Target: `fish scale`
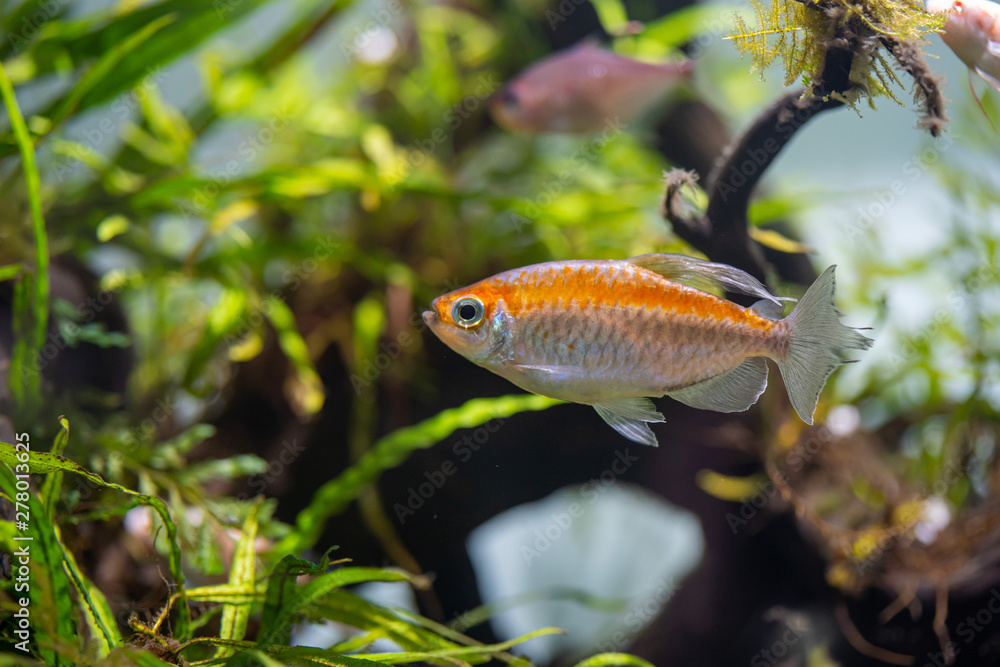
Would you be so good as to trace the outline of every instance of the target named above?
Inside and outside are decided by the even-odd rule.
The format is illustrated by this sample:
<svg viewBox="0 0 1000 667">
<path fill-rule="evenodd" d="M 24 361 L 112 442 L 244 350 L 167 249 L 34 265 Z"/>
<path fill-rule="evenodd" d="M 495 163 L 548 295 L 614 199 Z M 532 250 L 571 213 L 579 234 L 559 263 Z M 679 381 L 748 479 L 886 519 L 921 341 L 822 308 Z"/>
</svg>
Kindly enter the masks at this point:
<svg viewBox="0 0 1000 667">
<path fill-rule="evenodd" d="M 624 262 L 573 262 L 547 264 L 530 271 L 516 271 L 484 282 L 484 287 L 492 287 L 510 310 L 512 318 L 537 331 L 549 327 L 562 344 L 538 347 L 536 335 L 524 335 L 514 339 L 515 356 L 527 359 L 534 365 L 574 366 L 586 372 L 579 380 L 581 388 L 607 381 L 606 369 L 613 365 L 621 367 L 612 379 L 621 384 L 666 391 L 710 377 L 734 365 L 735 360 L 776 350 L 777 344 L 761 344 L 783 335 L 782 325 L 718 297 L 677 283 Z M 618 275 L 631 279 L 628 287 L 616 284 Z"/>
</svg>

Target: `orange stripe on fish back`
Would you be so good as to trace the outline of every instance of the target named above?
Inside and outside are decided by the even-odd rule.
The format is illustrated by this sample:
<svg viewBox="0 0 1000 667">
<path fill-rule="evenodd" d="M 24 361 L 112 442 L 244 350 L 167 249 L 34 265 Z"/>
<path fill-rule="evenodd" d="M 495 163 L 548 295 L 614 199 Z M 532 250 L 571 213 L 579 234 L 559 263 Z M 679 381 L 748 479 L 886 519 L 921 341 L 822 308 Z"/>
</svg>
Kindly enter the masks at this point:
<svg viewBox="0 0 1000 667">
<path fill-rule="evenodd" d="M 489 305 L 497 298 L 503 298 L 512 316 L 558 305 L 565 308 L 586 309 L 602 305 L 662 310 L 671 313 L 746 325 L 766 333 L 772 331 L 777 323 L 749 309 L 694 288 L 671 281 L 647 269 L 622 261 L 568 261 L 535 265 L 502 273 L 467 288 L 462 292 L 479 294 Z"/>
</svg>

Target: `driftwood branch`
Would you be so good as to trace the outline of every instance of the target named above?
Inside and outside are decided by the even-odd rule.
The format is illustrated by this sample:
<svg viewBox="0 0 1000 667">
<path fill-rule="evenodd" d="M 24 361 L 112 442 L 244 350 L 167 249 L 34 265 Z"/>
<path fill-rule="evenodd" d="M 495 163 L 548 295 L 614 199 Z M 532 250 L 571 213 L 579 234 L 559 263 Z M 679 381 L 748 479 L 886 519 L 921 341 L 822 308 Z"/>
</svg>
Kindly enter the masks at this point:
<svg viewBox="0 0 1000 667">
<path fill-rule="evenodd" d="M 820 113 L 843 106 L 856 95 L 858 84 L 851 80 L 851 70 L 856 58 L 869 56 L 869 52 L 880 44 L 890 51 L 897 62 L 915 81 L 915 98 L 924 111 L 919 124 L 937 137 L 945 123 L 944 102 L 938 79 L 932 76 L 925 62 L 919 45 L 882 36 L 875 37 L 855 19 L 844 19 L 841 9 L 809 0 L 800 0 L 809 7 L 827 14 L 836 30 L 826 41 L 827 48 L 822 66 L 810 90 L 798 90 L 787 93 L 766 110 L 732 147 L 728 149 L 707 179 L 708 206 L 704 215 L 691 215 L 680 196 L 681 189 L 697 178 L 691 173 L 676 170 L 668 174 L 662 212 L 676 234 L 713 261 L 733 265 L 750 273 L 762 281 L 766 281 L 764 250 L 749 235 L 748 208 L 754 188 L 775 159 L 798 131 Z"/>
<path fill-rule="evenodd" d="M 693 175 L 688 172 L 672 172 L 668 175 L 662 215 L 671 223 L 676 234 L 712 260 L 739 267 L 765 282 L 764 258 L 760 246 L 749 237 L 747 211 L 753 189 L 776 157 L 799 129 L 819 113 L 842 106 L 853 87 L 849 75 L 857 44 L 856 40 L 840 39 L 828 48 L 821 75 L 811 92 L 800 90 L 788 93 L 767 109 L 727 153 L 709 176 L 707 187 L 709 202 L 705 216 L 685 216 L 685 206 L 679 199 L 679 191 L 686 184 L 693 183 Z"/>
<path fill-rule="evenodd" d="M 914 79 L 914 99 L 924 109 L 917 126 L 928 131 L 934 138 L 939 137 L 947 121 L 945 110 L 945 98 L 940 87 L 941 79 L 932 75 L 926 63 L 921 45 L 913 42 L 897 40 L 888 36 L 881 36 L 880 41 L 892 54 L 901 68 Z"/>
</svg>

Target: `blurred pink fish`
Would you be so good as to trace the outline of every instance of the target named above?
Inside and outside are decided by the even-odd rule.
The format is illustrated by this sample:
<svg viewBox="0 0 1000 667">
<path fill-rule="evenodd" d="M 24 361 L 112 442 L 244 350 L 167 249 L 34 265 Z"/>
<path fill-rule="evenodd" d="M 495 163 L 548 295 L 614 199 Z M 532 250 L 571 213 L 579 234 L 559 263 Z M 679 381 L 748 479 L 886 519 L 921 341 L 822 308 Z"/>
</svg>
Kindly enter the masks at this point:
<svg viewBox="0 0 1000 667">
<path fill-rule="evenodd" d="M 680 81 L 689 77 L 693 65 L 689 59 L 678 63 L 653 64 L 630 59 L 601 48 L 591 42 L 583 43 L 552 55 L 526 69 L 492 98 L 490 108 L 496 122 L 509 130 L 535 133 L 554 132 L 585 133 L 599 131 L 615 121 L 626 121 L 641 114 Z"/>
<path fill-rule="evenodd" d="M 974 70 L 994 88 L 1000 92 L 1000 5 L 986 0 L 927 0 L 927 12 L 938 14 L 949 13 L 941 38 L 968 67 L 970 71 Z"/>
</svg>

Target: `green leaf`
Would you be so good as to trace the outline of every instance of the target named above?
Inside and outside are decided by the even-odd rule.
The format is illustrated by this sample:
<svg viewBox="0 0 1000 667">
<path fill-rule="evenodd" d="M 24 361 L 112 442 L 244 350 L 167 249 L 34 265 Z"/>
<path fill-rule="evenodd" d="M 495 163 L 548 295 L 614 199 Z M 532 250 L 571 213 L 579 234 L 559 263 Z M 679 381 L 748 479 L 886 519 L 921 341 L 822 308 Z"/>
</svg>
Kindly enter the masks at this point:
<svg viewBox="0 0 1000 667">
<path fill-rule="evenodd" d="M 12 264 L 0 267 L 0 282 L 13 279 L 22 271 L 22 264 Z"/>
<path fill-rule="evenodd" d="M 262 496 L 254 504 L 249 515 L 244 523 L 241 534 L 236 546 L 230 571 L 229 584 L 234 587 L 253 586 L 257 559 L 256 546 L 259 512 L 263 502 Z M 241 641 L 245 636 L 250 614 L 250 604 L 246 602 L 231 602 L 224 605 L 221 622 L 220 639 Z M 233 653 L 232 649 L 222 648 L 217 654 L 217 658 L 227 657 Z"/>
<path fill-rule="evenodd" d="M 708 29 L 712 32 L 714 41 L 720 39 L 733 25 L 732 13 L 738 9 L 738 5 L 727 5 L 713 3 L 704 5 L 691 5 L 677 10 L 655 21 L 647 23 L 640 38 L 653 40 L 664 46 L 671 47 L 678 47 L 693 40 Z M 699 43 L 700 49 L 704 47 Z"/>
<path fill-rule="evenodd" d="M 202 463 L 186 466 L 177 472 L 176 477 L 177 482 L 186 484 L 203 483 L 209 480 L 218 479 L 232 479 L 266 472 L 268 468 L 268 463 L 257 455 L 251 454 L 244 454 L 222 459 L 206 461 Z"/>
<path fill-rule="evenodd" d="M 609 667 L 613 666 L 632 667 L 654 667 L 651 663 L 641 658 L 627 654 L 621 653 L 602 653 L 586 659 L 576 664 L 574 667 Z"/>
<path fill-rule="evenodd" d="M 749 236 L 755 241 L 766 247 L 782 252 L 789 253 L 811 253 L 816 251 L 814 249 L 800 242 L 788 238 L 777 231 L 772 229 L 765 229 L 758 227 L 749 227 Z"/>
<path fill-rule="evenodd" d="M 69 3 L 58 3 L 54 5 L 46 0 L 25 0 L 23 3 L 9 2 L 4 4 L 4 11 L 0 16 L 0 31 L 5 35 L 5 39 L 0 42 L 0 59 L 6 60 L 13 53 L 21 52 L 26 48 L 27 44 L 38 31 L 38 17 L 43 16 L 50 21 L 63 15 Z"/>
<path fill-rule="evenodd" d="M 529 394 L 476 399 L 471 400 L 457 408 L 445 410 L 413 426 L 397 430 L 376 442 L 356 464 L 318 489 L 309 505 L 298 514 L 296 522 L 296 530 L 276 545 L 276 553 L 297 553 L 314 545 L 328 519 L 343 510 L 360 492 L 363 488 L 377 479 L 381 473 L 402 463 L 413 450 L 430 447 L 461 428 L 473 428 L 493 419 L 507 418 L 520 412 L 544 410 L 564 402 L 539 395 Z"/>
<path fill-rule="evenodd" d="M 628 22 L 626 10 L 621 0 L 591 0 L 600 22 L 602 26 L 607 33 L 612 35 L 619 34 Z"/>
<path fill-rule="evenodd" d="M 248 297 L 248 290 L 233 287 L 225 290 L 209 314 L 204 332 L 198 344 L 193 348 L 184 380 L 186 386 L 193 384 L 201 375 L 206 365 L 215 353 L 218 346 L 223 340 L 234 339 L 243 333 L 243 329 L 249 328 Z"/>
<path fill-rule="evenodd" d="M 284 603 L 277 608 L 269 623 L 270 631 L 266 636 L 262 633 L 258 641 L 258 647 L 262 648 L 272 645 L 285 635 L 296 621 L 296 617 L 309 605 L 318 600 L 331 591 L 345 586 L 372 581 L 411 581 L 412 575 L 400 570 L 358 567 L 346 567 L 319 576 L 303 586 L 295 588 L 291 596 L 283 596 Z"/>
<path fill-rule="evenodd" d="M 292 364 L 295 372 L 295 378 L 288 389 L 293 407 L 300 416 L 309 416 L 315 414 L 321 409 L 325 399 L 325 392 L 321 381 L 309 356 L 308 349 L 297 328 L 293 314 L 288 306 L 280 299 L 272 295 L 263 302 L 263 310 L 277 331 L 279 344 Z"/>
<path fill-rule="evenodd" d="M 37 355 L 44 345 L 47 332 L 49 308 L 49 257 L 44 217 L 42 212 L 40 179 L 35 161 L 34 146 L 18 104 L 12 85 L 0 61 L 0 91 L 22 159 L 22 163 L 32 220 L 32 226 L 35 244 L 35 270 L 34 291 L 31 307 L 34 328 L 22 360 Z M 40 400 L 40 383 L 36 375 L 34 381 L 27 385 L 28 392 L 21 395 L 33 409 Z M 14 384 L 20 382 L 21 378 L 16 378 L 12 376 Z"/>
<path fill-rule="evenodd" d="M 250 585 L 245 584 L 236 586 L 227 583 L 218 585 L 204 586 L 188 589 L 185 597 L 190 600 L 196 600 L 200 602 L 214 602 L 226 604 L 236 602 L 256 602 L 264 600 L 264 584 L 254 583 Z"/>
<path fill-rule="evenodd" d="M 299 646 L 294 647 L 277 645 L 270 646 L 266 652 L 255 648 L 252 642 L 239 642 L 211 637 L 203 637 L 188 642 L 185 647 L 203 644 L 244 650 L 224 663 L 229 667 L 250 667 L 262 664 L 269 665 L 282 665 L 286 663 L 276 661 L 271 656 L 279 656 L 284 660 L 295 660 L 292 664 L 321 665 L 337 667 L 384 667 L 384 663 L 339 654 L 332 651 L 311 647 Z"/>
<path fill-rule="evenodd" d="M 89 69 L 73 88 L 61 101 L 50 117 L 53 126 L 58 125 L 75 111 L 81 100 L 111 74 L 115 80 L 119 75 L 118 69 L 125 58 L 162 28 L 176 20 L 176 14 L 169 14 L 160 17 L 143 26 L 103 53 L 96 63 Z"/>
<path fill-rule="evenodd" d="M 432 651 L 416 651 L 401 653 L 389 653 L 359 654 L 359 657 L 397 664 L 404 664 L 441 658 L 464 657 L 490 657 L 494 654 L 506 651 L 512 647 L 538 637 L 556 634 L 565 634 L 558 628 L 543 628 L 522 636 L 504 642 L 488 645 L 443 649 Z M 645 665 L 653 666 L 642 661 Z"/>
<path fill-rule="evenodd" d="M 171 667 L 174 663 L 163 661 L 158 658 L 150 652 L 137 650 L 127 647 L 114 650 L 102 664 L 107 665 L 133 664 L 139 667 Z M 124 657 L 124 662 L 120 659 Z"/>
<path fill-rule="evenodd" d="M 115 617 L 109 606 L 103 593 L 88 579 L 81 572 L 71 551 L 64 548 L 63 551 L 65 568 L 77 592 L 77 596 L 92 638 L 96 645 L 97 657 L 104 658 L 110 651 L 123 645 L 123 641 L 118 629 Z M 58 526 L 53 526 L 58 540 L 59 536 Z"/>
<path fill-rule="evenodd" d="M 38 452 L 30 452 L 28 464 L 32 474 L 45 474 L 62 471 L 79 475 L 97 487 L 115 490 L 135 498 L 142 504 L 152 507 L 159 515 L 167 532 L 170 568 L 178 594 L 183 598 L 184 588 L 184 577 L 182 567 L 182 557 L 177 538 L 177 528 L 170 515 L 165 503 L 159 498 L 142 494 L 117 484 L 107 482 L 99 476 L 68 459 L 48 453 Z M 175 626 L 175 637 L 186 638 L 190 621 L 190 613 L 186 604 L 179 607 L 178 621 Z M 11 444 L 0 442 L 0 462 L 10 466 L 17 465 L 17 453 Z"/>
<path fill-rule="evenodd" d="M 370 632 L 373 636 L 384 637 L 406 649 L 417 650 L 455 648 L 460 646 L 453 641 L 417 624 L 419 621 L 412 622 L 393 610 L 383 607 L 344 590 L 333 590 L 309 607 L 309 618 L 335 621 Z"/>
<path fill-rule="evenodd" d="M 40 394 L 40 376 L 38 351 L 32 343 L 33 339 L 31 328 L 32 296 L 34 275 L 27 271 L 14 286 L 12 327 L 14 335 L 14 343 L 8 373 L 8 386 L 15 405 L 25 406 L 30 402 L 37 402 L 37 398 Z"/>
<path fill-rule="evenodd" d="M 130 226 L 130 221 L 125 215 L 116 214 L 106 218 L 99 223 L 96 230 L 96 235 L 99 241 L 106 242 L 121 234 L 127 232 Z"/>
<path fill-rule="evenodd" d="M 47 515 L 54 520 L 55 514 L 55 505 L 58 500 L 63 476 L 63 472 L 54 472 L 48 476 L 43 484 L 40 496 L 45 507 Z M 69 422 L 64 418 L 59 418 L 60 430 L 56 436 L 50 454 L 58 456 L 63 452 L 68 442 L 69 430 Z"/>
<path fill-rule="evenodd" d="M 329 551 L 317 565 L 288 554 L 276 565 L 268 580 L 261 620 L 261 624 L 259 636 L 265 645 L 271 643 L 286 644 L 290 642 L 290 626 L 282 626 L 277 622 L 281 611 L 287 601 L 292 599 L 297 585 L 296 578 L 304 574 L 313 575 L 323 573 L 329 566 Z"/>
<path fill-rule="evenodd" d="M 22 564 L 28 568 L 34 640 L 38 648 L 38 654 L 46 665 L 57 666 L 72 664 L 53 647 L 74 636 L 73 617 L 73 605 L 70 582 L 63 567 L 64 549 L 45 509 L 36 494 L 28 491 L 24 481 L 15 478 L 14 469 L 21 475 L 25 465 L 32 475 L 40 472 L 30 463 L 20 463 L 16 456 L 27 452 L 16 452 L 11 445 L 1 444 L 0 449 L 4 465 L 0 465 L 0 488 L 15 505 L 16 512 L 25 512 L 26 528 L 20 528 L 27 540 L 14 542 L 16 547 L 12 555 L 12 572 L 14 580 L 19 580 Z M 27 563 L 19 564 L 19 549 L 27 551 Z"/>
<path fill-rule="evenodd" d="M 67 59 L 76 66 L 92 58 L 99 58 L 115 50 L 152 24 L 174 17 L 167 25 L 160 26 L 153 35 L 130 49 L 127 57 L 121 59 L 114 68 L 114 76 L 103 77 L 93 82 L 75 106 L 77 112 L 109 101 L 119 94 L 163 77 L 162 67 L 189 53 L 192 49 L 216 33 L 228 27 L 269 0 L 222 0 L 215 2 L 200 0 L 165 0 L 157 3 L 147 3 L 128 13 L 108 13 L 108 21 L 102 22 L 89 17 L 73 22 L 50 23 L 44 35 L 32 43 L 30 54 L 37 67 L 36 76 L 58 70 Z"/>
</svg>

